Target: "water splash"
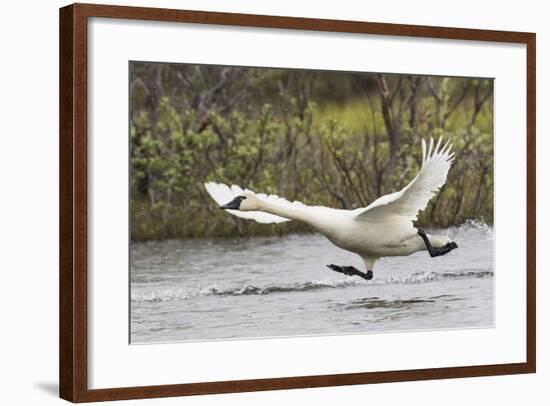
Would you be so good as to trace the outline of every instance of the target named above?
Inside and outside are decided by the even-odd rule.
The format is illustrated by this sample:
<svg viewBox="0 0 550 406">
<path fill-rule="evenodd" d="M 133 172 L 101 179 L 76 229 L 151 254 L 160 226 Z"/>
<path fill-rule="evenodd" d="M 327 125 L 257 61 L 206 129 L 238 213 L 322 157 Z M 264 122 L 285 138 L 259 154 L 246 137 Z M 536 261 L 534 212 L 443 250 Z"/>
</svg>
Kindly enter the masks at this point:
<svg viewBox="0 0 550 406">
<path fill-rule="evenodd" d="M 471 279 L 493 277 L 495 273 L 491 270 L 488 269 L 484 270 L 473 269 L 469 270 L 465 270 L 454 272 L 418 272 L 411 275 L 400 278 L 390 278 L 387 283 L 396 284 L 417 284 L 440 280 L 457 279 Z"/>
<path fill-rule="evenodd" d="M 494 237 L 493 227 L 480 220 L 468 219 L 463 224 L 456 226 L 450 227 L 448 230 L 448 236 L 454 241 L 460 242 L 466 240 L 472 233 L 476 234 L 486 241 L 492 241 Z"/>
</svg>

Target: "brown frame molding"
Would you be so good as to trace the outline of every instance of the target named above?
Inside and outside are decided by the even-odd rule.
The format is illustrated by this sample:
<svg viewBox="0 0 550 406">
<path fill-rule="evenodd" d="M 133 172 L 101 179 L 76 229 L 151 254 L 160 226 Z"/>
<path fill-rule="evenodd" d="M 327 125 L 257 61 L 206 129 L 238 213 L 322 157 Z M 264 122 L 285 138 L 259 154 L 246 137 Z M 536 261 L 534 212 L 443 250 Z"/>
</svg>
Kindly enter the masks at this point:
<svg viewBox="0 0 550 406">
<path fill-rule="evenodd" d="M 84 402 L 238 392 L 376 383 L 531 373 L 536 371 L 536 138 L 536 35 L 532 33 L 408 25 L 225 13 L 86 4 L 73 4 L 60 9 L 60 228 L 60 349 L 59 365 L 60 397 L 73 402 Z M 527 120 L 527 264 L 527 295 L 526 362 L 522 363 L 393 371 L 244 380 L 101 389 L 88 389 L 87 379 L 87 124 L 87 23 L 89 17 L 128 19 L 306 30 L 447 39 L 501 42 L 525 44 L 527 48 L 527 91 L 526 98 Z"/>
</svg>

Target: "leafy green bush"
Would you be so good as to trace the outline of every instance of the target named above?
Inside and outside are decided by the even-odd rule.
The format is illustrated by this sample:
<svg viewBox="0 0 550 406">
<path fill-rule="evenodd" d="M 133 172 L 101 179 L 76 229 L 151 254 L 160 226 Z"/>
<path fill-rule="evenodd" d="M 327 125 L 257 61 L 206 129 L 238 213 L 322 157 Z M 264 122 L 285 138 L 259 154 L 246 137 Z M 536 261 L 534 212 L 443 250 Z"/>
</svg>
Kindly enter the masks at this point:
<svg viewBox="0 0 550 406">
<path fill-rule="evenodd" d="M 481 219 L 490 223 L 493 219 L 493 138 L 492 81 L 477 79 L 390 76 L 267 69 L 215 67 L 140 63 L 132 66 L 130 142 L 131 235 L 133 240 L 275 234 L 309 231 L 305 225 L 291 222 L 280 225 L 263 225 L 233 217 L 220 210 L 204 189 L 203 182 L 213 181 L 239 185 L 256 191 L 276 194 L 306 203 L 345 208 L 363 207 L 381 195 L 400 189 L 413 179 L 421 163 L 420 139 L 442 136 L 453 143 L 456 159 L 445 186 L 419 218 L 419 224 L 428 227 L 442 227 L 461 223 L 468 219 Z"/>
</svg>

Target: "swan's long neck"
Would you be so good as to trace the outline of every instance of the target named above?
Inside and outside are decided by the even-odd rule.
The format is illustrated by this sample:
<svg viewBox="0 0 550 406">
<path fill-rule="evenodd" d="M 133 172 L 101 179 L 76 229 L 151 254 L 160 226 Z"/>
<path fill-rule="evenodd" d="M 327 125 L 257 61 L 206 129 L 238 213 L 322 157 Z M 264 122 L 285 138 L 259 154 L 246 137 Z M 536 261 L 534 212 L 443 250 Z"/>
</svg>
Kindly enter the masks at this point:
<svg viewBox="0 0 550 406">
<path fill-rule="evenodd" d="M 315 220 L 308 206 L 293 206 L 281 205 L 268 202 L 263 202 L 262 207 L 262 211 L 282 217 L 286 218 L 291 220 L 304 222 L 310 224 Z"/>
</svg>

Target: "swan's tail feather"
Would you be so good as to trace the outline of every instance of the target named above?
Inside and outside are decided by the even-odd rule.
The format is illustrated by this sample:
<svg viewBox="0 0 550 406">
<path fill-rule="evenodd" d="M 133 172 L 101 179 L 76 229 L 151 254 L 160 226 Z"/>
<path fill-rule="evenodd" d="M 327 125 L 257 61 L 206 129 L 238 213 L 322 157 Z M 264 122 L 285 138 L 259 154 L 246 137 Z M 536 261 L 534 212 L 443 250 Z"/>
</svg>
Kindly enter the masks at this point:
<svg viewBox="0 0 550 406">
<path fill-rule="evenodd" d="M 233 185 L 230 187 L 222 183 L 209 182 L 204 184 L 205 187 L 210 196 L 214 199 L 219 206 L 223 205 L 231 201 L 236 197 L 241 195 L 246 192 L 255 194 L 255 196 L 261 200 L 280 203 L 295 204 L 289 202 L 284 199 L 274 195 L 257 194 L 250 190 L 246 189 L 244 190 L 237 185 Z M 237 217 L 253 220 L 259 223 L 267 224 L 274 223 L 281 223 L 290 221 L 290 219 L 259 211 L 249 211 L 227 210 L 225 211 Z"/>
</svg>

